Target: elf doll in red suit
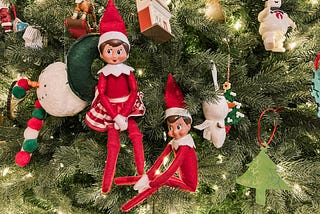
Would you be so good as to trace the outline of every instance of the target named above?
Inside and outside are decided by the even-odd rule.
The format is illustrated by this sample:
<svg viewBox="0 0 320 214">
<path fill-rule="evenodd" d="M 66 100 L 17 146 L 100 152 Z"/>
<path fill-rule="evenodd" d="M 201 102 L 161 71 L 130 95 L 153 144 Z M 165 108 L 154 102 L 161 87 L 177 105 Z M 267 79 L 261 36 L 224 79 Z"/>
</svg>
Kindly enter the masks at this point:
<svg viewBox="0 0 320 214">
<path fill-rule="evenodd" d="M 198 167 L 194 141 L 190 134 L 188 134 L 191 127 L 192 117 L 186 108 L 185 110 L 184 98 L 182 93 L 173 78 L 169 73 L 165 94 L 166 109 L 165 116 L 168 127 L 168 136 L 173 138 L 167 145 L 164 150 L 147 173 L 141 176 L 131 176 L 115 178 L 115 184 L 120 185 L 130 185 L 134 184 L 134 189 L 138 190 L 138 194 L 122 206 L 122 211 L 128 211 L 142 202 L 154 193 L 161 187 L 165 185 L 167 186 L 179 188 L 185 191 L 195 192 L 197 187 L 198 179 Z M 156 173 L 160 168 L 164 160 L 170 153 L 174 153 L 174 159 L 166 170 L 160 174 Z M 177 172 L 179 176 L 175 176 Z"/>
<path fill-rule="evenodd" d="M 108 132 L 107 149 L 107 155 L 102 184 L 102 193 L 106 194 L 110 191 L 115 173 L 116 165 L 120 148 L 120 139 L 119 132 L 127 130 L 130 138 L 133 144 L 134 156 L 137 173 L 141 175 L 144 173 L 144 152 L 142 140 L 143 136 L 137 124 L 133 118 L 135 116 L 142 116 L 145 112 L 145 108 L 142 102 L 142 93 L 138 92 L 137 82 L 133 73 L 134 69 L 122 63 L 128 58 L 130 46 L 126 33 L 125 24 L 120 14 L 114 4 L 112 0 L 109 0 L 104 15 L 101 20 L 100 27 L 100 37 L 98 45 L 101 58 L 108 64 L 98 71 L 99 77 L 96 89 L 96 95 L 89 110 L 86 115 L 85 121 L 88 126 L 93 129 L 100 132 Z"/>
</svg>

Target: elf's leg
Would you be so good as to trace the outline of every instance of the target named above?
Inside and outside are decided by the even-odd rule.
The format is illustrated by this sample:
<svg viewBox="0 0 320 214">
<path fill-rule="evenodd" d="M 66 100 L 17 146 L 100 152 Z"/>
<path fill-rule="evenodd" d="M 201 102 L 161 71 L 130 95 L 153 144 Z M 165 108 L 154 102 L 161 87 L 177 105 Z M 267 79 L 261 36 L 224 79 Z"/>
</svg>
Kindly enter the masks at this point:
<svg viewBox="0 0 320 214">
<path fill-rule="evenodd" d="M 140 193 L 124 204 L 121 208 L 121 210 L 125 212 L 129 211 L 134 207 L 141 203 L 146 199 L 156 192 L 159 188 L 157 187 L 158 188 L 154 187 L 156 188 L 151 188 L 144 191 Z"/>
<path fill-rule="evenodd" d="M 107 154 L 104 172 L 102 183 L 102 194 L 106 194 L 110 191 L 116 168 L 116 165 L 118 156 L 120 149 L 120 139 L 119 132 L 112 127 L 110 127 L 112 126 L 108 127 L 108 133 L 107 150 Z"/>
<path fill-rule="evenodd" d="M 164 185 L 165 185 L 176 188 L 180 188 L 182 190 L 193 192 L 197 191 L 196 190 L 196 188 L 197 184 L 187 184 L 183 181 L 176 177 L 173 176 L 171 177 L 166 181 Z"/>
<path fill-rule="evenodd" d="M 141 175 L 144 173 L 144 151 L 143 144 L 142 140 L 143 136 L 135 120 L 131 118 L 129 118 L 128 121 L 128 128 L 129 138 L 131 139 L 133 146 L 134 156 L 136 168 L 138 174 Z"/>
<path fill-rule="evenodd" d="M 114 179 L 114 183 L 119 186 L 124 185 L 133 185 L 137 183 L 137 182 L 141 177 L 141 175 L 137 176 L 130 176 L 118 177 Z"/>
</svg>

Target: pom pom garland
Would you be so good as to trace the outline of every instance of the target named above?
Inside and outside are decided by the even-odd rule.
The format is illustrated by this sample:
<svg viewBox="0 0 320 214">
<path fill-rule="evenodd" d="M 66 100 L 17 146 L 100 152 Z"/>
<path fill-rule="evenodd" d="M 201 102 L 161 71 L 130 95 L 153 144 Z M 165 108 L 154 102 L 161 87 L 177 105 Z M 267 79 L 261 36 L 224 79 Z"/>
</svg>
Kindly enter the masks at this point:
<svg viewBox="0 0 320 214">
<path fill-rule="evenodd" d="M 17 165 L 23 167 L 25 166 L 30 162 L 32 153 L 33 152 L 38 148 L 38 144 L 37 139 L 39 132 L 43 125 L 43 121 L 45 118 L 47 113 L 46 112 L 41 106 L 38 100 L 34 103 L 35 108 L 32 114 L 32 118 L 27 122 L 28 127 L 25 129 L 24 133 L 24 137 L 25 139 L 22 145 L 21 151 L 17 152 L 15 160 Z"/>
</svg>

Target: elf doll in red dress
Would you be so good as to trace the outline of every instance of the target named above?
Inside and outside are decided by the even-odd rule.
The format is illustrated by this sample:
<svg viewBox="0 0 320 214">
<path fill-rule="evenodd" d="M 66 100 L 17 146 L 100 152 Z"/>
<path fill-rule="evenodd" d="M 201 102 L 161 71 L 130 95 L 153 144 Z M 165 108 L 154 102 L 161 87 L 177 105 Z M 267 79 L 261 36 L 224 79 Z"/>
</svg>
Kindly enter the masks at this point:
<svg viewBox="0 0 320 214">
<path fill-rule="evenodd" d="M 188 134 L 191 128 L 192 117 L 185 107 L 183 95 L 173 78 L 169 73 L 165 94 L 166 107 L 165 116 L 168 127 L 168 136 L 173 138 L 167 145 L 152 167 L 147 172 L 141 176 L 131 176 L 115 178 L 115 184 L 120 185 L 134 185 L 134 189 L 138 190 L 138 194 L 122 206 L 122 211 L 128 211 L 142 202 L 164 185 L 177 188 L 186 191 L 195 192 L 197 187 L 198 179 L 198 167 L 194 141 L 190 134 Z M 160 168 L 164 160 L 170 153 L 174 153 L 174 159 L 169 166 L 164 172 L 158 173 L 157 172 Z"/>
<path fill-rule="evenodd" d="M 126 130 L 133 144 L 134 156 L 137 173 L 141 175 L 144 173 L 144 152 L 142 140 L 143 136 L 137 124 L 133 118 L 135 116 L 142 116 L 145 112 L 145 108 L 142 102 L 142 93 L 138 91 L 137 82 L 133 73 L 134 69 L 122 63 L 128 58 L 130 46 L 126 33 L 125 24 L 120 14 L 114 4 L 112 0 L 109 0 L 104 15 L 101 20 L 100 27 L 100 37 L 98 45 L 101 58 L 108 64 L 98 71 L 99 77 L 96 89 L 96 95 L 93 101 L 90 109 L 87 113 L 85 119 L 86 124 L 91 128 L 100 132 L 108 132 L 107 149 L 107 154 L 102 184 L 102 193 L 106 194 L 110 191 L 115 173 L 116 165 L 120 148 L 120 138 L 119 133 Z"/>
</svg>

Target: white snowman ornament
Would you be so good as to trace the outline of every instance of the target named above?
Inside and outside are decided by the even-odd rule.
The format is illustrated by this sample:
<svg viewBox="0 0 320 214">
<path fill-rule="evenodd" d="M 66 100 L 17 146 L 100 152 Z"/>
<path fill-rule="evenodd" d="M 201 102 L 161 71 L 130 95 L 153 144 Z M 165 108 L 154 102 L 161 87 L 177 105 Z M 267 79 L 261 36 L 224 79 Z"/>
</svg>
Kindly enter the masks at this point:
<svg viewBox="0 0 320 214">
<path fill-rule="evenodd" d="M 283 44 L 286 38 L 285 35 L 289 27 L 295 28 L 296 26 L 295 24 L 284 11 L 280 10 L 281 4 L 281 0 L 267 0 L 265 3 L 265 9 L 260 12 L 258 16 L 258 20 L 260 23 L 259 32 L 262 37 L 264 44 L 266 50 L 274 52 L 285 52 L 286 49 L 284 48 Z"/>
<path fill-rule="evenodd" d="M 71 116 L 75 115 L 84 109 L 88 104 L 73 93 L 68 83 L 66 68 L 65 64 L 61 62 L 56 62 L 51 64 L 44 69 L 40 75 L 38 79 L 39 86 L 36 91 L 38 100 L 45 111 L 50 115 L 60 117 Z"/>
</svg>

